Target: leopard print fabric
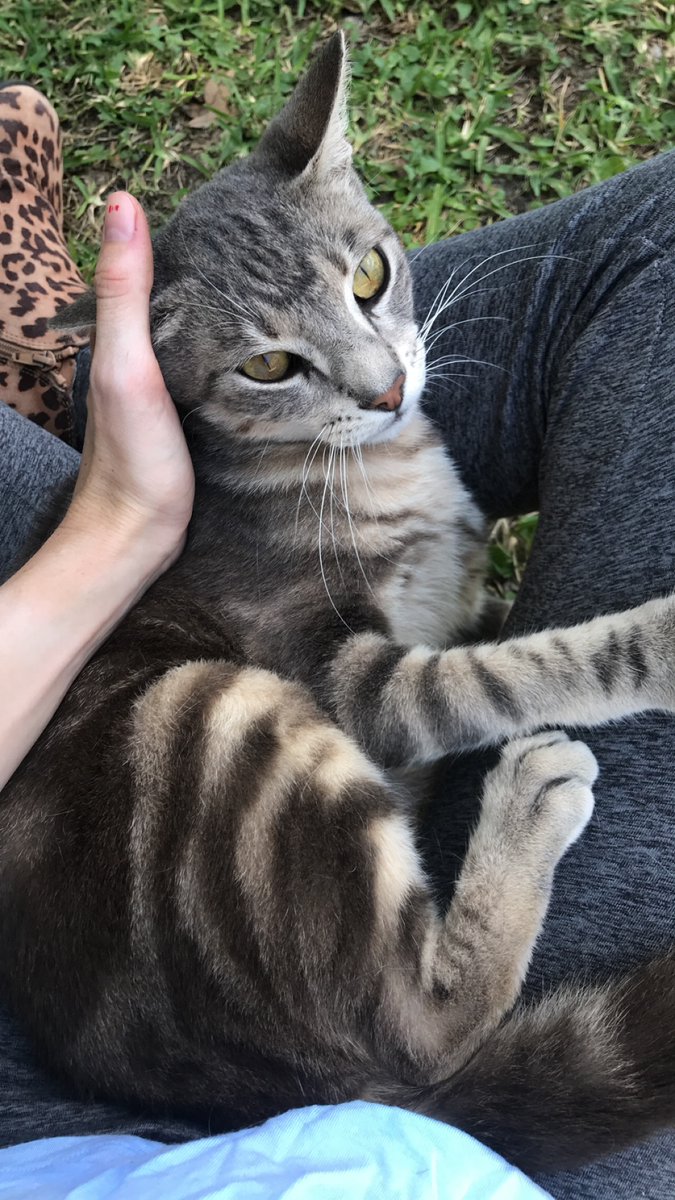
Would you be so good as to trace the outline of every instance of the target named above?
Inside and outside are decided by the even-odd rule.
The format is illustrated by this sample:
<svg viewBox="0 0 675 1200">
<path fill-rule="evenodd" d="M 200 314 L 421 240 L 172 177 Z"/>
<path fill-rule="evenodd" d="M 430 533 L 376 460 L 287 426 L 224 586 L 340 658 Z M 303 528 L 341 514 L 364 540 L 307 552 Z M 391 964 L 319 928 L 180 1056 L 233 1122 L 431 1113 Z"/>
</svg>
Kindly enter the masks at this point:
<svg viewBox="0 0 675 1200">
<path fill-rule="evenodd" d="M 74 427 L 71 394 L 77 351 L 87 339 L 50 330 L 47 320 L 85 288 L 84 281 L 69 255 L 63 233 L 62 144 L 58 116 L 44 96 L 28 85 L 6 85 L 0 89 L 0 399 L 55 435 L 72 444 Z"/>
</svg>

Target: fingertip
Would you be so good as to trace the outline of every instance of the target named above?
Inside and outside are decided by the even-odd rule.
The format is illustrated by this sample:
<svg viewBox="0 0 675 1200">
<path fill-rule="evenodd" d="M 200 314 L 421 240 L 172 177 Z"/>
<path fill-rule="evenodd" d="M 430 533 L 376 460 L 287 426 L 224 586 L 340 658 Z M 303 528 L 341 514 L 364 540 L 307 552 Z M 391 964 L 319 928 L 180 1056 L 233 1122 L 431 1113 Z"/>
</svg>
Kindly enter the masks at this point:
<svg viewBox="0 0 675 1200">
<path fill-rule="evenodd" d="M 99 298 L 115 295 L 140 286 L 142 291 L 149 291 L 152 285 L 153 268 L 151 239 L 146 217 L 138 200 L 128 192 L 119 191 L 111 194 L 106 200 L 102 243 L 96 273 L 96 290 Z"/>
<path fill-rule="evenodd" d="M 107 202 L 103 231 L 103 242 L 121 243 L 130 242 L 133 238 L 136 230 L 138 207 L 131 195 L 124 192 L 117 192 L 110 195 Z"/>
<path fill-rule="evenodd" d="M 110 194 L 106 201 L 102 238 L 103 242 L 123 243 L 132 241 L 139 237 L 145 240 L 149 240 L 149 231 L 146 216 L 140 203 L 130 192 L 118 191 Z"/>
</svg>

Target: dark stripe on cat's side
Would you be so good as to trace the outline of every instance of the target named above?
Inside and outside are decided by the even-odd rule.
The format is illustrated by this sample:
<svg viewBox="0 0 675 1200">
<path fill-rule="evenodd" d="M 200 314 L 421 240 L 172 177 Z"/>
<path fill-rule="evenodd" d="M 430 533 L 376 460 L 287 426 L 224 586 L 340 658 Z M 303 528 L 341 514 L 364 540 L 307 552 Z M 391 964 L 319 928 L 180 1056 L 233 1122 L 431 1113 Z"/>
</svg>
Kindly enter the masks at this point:
<svg viewBox="0 0 675 1200">
<path fill-rule="evenodd" d="M 263 913 L 258 911 L 236 869 L 235 856 L 239 850 L 248 815 L 258 808 L 264 808 L 267 790 L 273 782 L 281 748 L 275 713 L 269 713 L 255 719 L 250 725 L 233 761 L 211 785 L 209 804 L 201 818 L 198 851 L 200 860 L 194 876 L 200 887 L 201 902 L 213 926 L 221 930 L 221 949 L 240 977 L 244 974 L 253 990 L 259 994 L 261 986 L 270 1003 L 274 1003 L 274 986 L 270 978 L 264 946 L 267 931 Z M 258 881 L 264 887 L 265 877 Z"/>
<path fill-rule="evenodd" d="M 456 518 L 456 528 L 459 534 L 463 536 L 468 543 L 483 551 L 487 538 L 487 530 L 483 527 L 478 528 L 461 515 Z"/>
<path fill-rule="evenodd" d="M 233 852 L 248 810 L 259 802 L 267 779 L 272 776 L 279 748 L 273 711 L 251 722 L 234 757 L 222 756 L 212 777 L 205 779 L 205 764 L 213 759 L 214 710 L 226 703 L 228 691 L 240 686 L 246 673 L 226 664 L 205 665 L 202 677 L 191 684 L 191 693 L 171 712 L 162 715 L 172 728 L 158 767 L 154 792 L 146 800 L 141 792 L 138 804 L 150 803 L 152 838 L 148 838 L 147 857 L 139 869 L 146 874 L 152 897 L 156 929 L 164 939 L 164 955 L 170 955 L 176 927 L 182 924 L 177 877 L 189 861 L 193 885 L 199 892 L 198 904 L 214 921 L 213 903 L 218 905 L 217 921 L 222 932 L 220 951 L 228 956 L 238 975 L 243 972 L 253 983 L 264 973 L 251 913 L 233 870 Z M 180 806 L 175 803 L 175 796 L 181 796 Z"/>
<path fill-rule="evenodd" d="M 530 649 L 526 652 L 528 658 L 542 675 L 545 675 L 548 669 L 548 665 L 545 656 L 534 650 Z"/>
<path fill-rule="evenodd" d="M 291 952 L 297 963 L 297 1002 L 303 1001 L 313 1008 L 318 994 L 332 976 L 334 987 L 342 981 L 342 972 L 354 973 L 354 978 L 367 971 L 376 925 L 374 848 L 368 837 L 369 822 L 374 816 L 391 813 L 391 803 L 383 789 L 362 782 L 358 788 L 347 786 L 335 797 L 327 798 L 314 786 L 311 774 L 297 786 L 284 809 L 275 817 L 268 877 L 280 918 L 273 932 L 284 941 L 284 960 Z"/>
</svg>

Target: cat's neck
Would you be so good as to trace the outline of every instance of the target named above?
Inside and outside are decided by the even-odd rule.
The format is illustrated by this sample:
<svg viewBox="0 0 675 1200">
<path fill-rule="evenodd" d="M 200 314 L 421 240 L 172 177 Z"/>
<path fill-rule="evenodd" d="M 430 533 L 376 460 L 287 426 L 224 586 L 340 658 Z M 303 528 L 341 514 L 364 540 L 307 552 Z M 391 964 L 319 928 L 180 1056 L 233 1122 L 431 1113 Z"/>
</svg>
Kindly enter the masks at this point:
<svg viewBox="0 0 675 1200">
<path fill-rule="evenodd" d="M 202 594 L 213 604 L 242 591 L 250 598 L 251 579 L 264 577 L 267 590 L 305 586 L 311 577 L 329 576 L 331 593 L 340 588 L 347 577 L 344 557 L 353 555 L 357 565 L 368 558 L 371 582 L 379 568 L 374 565 L 376 560 L 389 572 L 407 544 L 452 525 L 458 509 L 466 505 L 466 496 L 434 427 L 421 413 L 391 442 L 353 448 L 282 444 L 255 447 L 255 453 L 196 459 L 197 483 L 195 506 L 186 550 L 175 571 L 193 590 L 198 580 Z"/>
<path fill-rule="evenodd" d="M 440 451 L 440 437 L 423 414 L 417 413 L 395 439 L 377 444 L 355 446 L 328 444 L 316 440 L 312 443 L 284 442 L 243 443 L 203 454 L 203 447 L 193 448 L 198 486 L 198 506 L 203 494 L 211 504 L 215 493 L 249 499 L 257 496 L 267 506 L 272 501 L 281 508 L 303 496 L 309 498 L 324 490 L 338 494 L 347 487 L 353 507 L 386 511 L 391 507 L 392 493 L 411 471 L 416 471 L 420 454 Z"/>
<path fill-rule="evenodd" d="M 466 572 L 457 565 L 483 540 L 482 520 L 466 493 L 434 427 L 420 415 L 392 442 L 354 449 L 282 445 L 258 446 L 256 455 L 196 458 L 198 481 L 195 508 L 185 553 L 159 585 L 165 590 L 178 589 L 181 606 L 190 595 L 211 612 L 221 615 L 257 662 L 277 667 L 282 648 L 269 631 L 306 627 L 320 631 L 323 621 L 350 610 L 350 620 L 387 621 L 397 638 L 410 645 L 420 640 L 439 645 L 464 618 L 463 582 Z"/>
</svg>

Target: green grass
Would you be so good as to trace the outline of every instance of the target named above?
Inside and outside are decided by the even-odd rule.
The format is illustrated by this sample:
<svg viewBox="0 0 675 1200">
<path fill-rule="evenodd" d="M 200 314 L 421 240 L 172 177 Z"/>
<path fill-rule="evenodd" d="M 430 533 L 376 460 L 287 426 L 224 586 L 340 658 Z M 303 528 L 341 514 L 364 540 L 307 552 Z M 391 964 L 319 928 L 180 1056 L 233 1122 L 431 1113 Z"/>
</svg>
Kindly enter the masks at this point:
<svg viewBox="0 0 675 1200">
<path fill-rule="evenodd" d="M 529 513 L 512 520 L 504 518 L 497 521 L 491 532 L 489 548 L 490 556 L 490 574 L 489 585 L 491 590 L 508 599 L 513 599 L 520 585 L 528 560 L 537 528 L 538 520 L 538 513 Z"/>
<path fill-rule="evenodd" d="M 40 86 L 54 102 L 65 124 L 66 226 L 74 257 L 90 273 L 95 259 L 104 198 L 110 189 L 125 184 L 144 202 L 152 223 L 158 226 L 186 191 L 233 157 L 246 152 L 290 90 L 317 40 L 341 24 L 349 35 L 353 59 L 352 131 L 357 163 L 371 191 L 407 244 L 419 244 L 538 205 L 611 175 L 675 143 L 675 5 L 665 0 L 484 0 L 477 2 L 358 0 L 279 4 L 274 0 L 153 0 L 5 0 L 0 16 L 0 77 L 20 77 Z M 219 85 L 220 108 L 210 126 L 196 129 L 190 122 L 205 114 L 205 87 Z M 517 578 L 517 556 L 506 563 L 495 549 L 495 569 L 507 584 Z"/>
<path fill-rule="evenodd" d="M 0 16 L 0 73 L 38 83 L 56 104 L 65 127 L 69 232 L 80 263 L 91 268 L 106 190 L 123 181 L 144 200 L 157 224 L 190 186 L 250 146 L 290 90 L 317 40 L 340 23 L 349 33 L 353 59 L 352 119 L 357 163 L 394 224 L 408 242 L 418 243 L 483 223 L 567 193 L 616 172 L 675 141 L 675 6 L 653 0 L 571 0 L 561 3 L 515 0 L 455 4 L 377 0 L 280 5 L 267 0 L 234 5 L 227 0 L 108 0 L 10 0 Z M 205 84 L 212 78 L 226 85 L 226 108 L 208 129 L 193 129 L 188 122 L 201 110 Z"/>
</svg>

